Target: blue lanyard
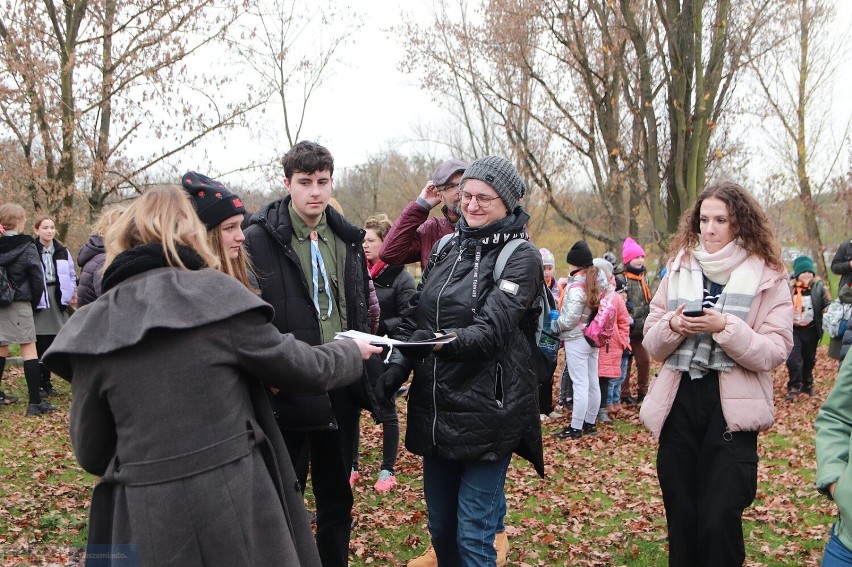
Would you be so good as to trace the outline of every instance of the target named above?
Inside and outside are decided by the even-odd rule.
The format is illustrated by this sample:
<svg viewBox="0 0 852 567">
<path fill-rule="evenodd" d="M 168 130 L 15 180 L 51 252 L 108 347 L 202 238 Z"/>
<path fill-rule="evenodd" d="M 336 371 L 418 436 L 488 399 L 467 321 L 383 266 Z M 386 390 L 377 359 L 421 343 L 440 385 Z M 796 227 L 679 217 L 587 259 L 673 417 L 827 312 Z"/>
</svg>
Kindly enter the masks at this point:
<svg viewBox="0 0 852 567">
<path fill-rule="evenodd" d="M 326 267 L 318 246 L 318 235 L 316 231 L 311 231 L 310 236 L 311 251 L 312 271 L 313 295 L 313 300 L 317 315 L 320 316 L 319 296 L 318 292 L 319 288 L 319 283 L 318 279 L 321 275 L 324 285 L 326 295 L 328 299 L 328 307 L 326 315 L 326 319 L 331 315 L 333 307 L 333 301 L 329 284 Z"/>
</svg>

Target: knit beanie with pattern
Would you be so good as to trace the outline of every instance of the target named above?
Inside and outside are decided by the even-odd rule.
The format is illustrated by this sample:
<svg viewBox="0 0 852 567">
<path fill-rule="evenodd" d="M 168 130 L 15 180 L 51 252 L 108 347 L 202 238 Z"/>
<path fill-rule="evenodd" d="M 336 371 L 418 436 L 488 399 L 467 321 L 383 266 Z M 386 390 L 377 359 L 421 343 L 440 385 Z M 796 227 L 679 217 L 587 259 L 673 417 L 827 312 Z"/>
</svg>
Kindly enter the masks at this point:
<svg viewBox="0 0 852 567">
<path fill-rule="evenodd" d="M 503 157 L 493 155 L 475 160 L 466 170 L 462 178 L 462 187 L 467 179 L 477 179 L 486 183 L 496 191 L 511 214 L 518 205 L 518 201 L 524 196 L 526 189 L 523 181 L 514 165 Z"/>
<path fill-rule="evenodd" d="M 222 183 L 197 172 L 189 171 L 182 176 L 182 186 L 189 194 L 199 217 L 209 230 L 219 225 L 227 219 L 238 214 L 244 214 L 246 210 L 242 202 L 238 196 L 230 192 Z"/>
</svg>

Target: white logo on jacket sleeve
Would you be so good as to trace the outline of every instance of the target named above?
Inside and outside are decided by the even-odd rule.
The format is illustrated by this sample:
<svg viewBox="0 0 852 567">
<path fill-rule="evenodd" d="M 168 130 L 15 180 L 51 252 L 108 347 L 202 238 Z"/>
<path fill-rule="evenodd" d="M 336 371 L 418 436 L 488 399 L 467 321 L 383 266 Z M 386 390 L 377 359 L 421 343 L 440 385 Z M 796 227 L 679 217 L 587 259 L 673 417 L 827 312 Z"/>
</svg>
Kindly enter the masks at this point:
<svg viewBox="0 0 852 567">
<path fill-rule="evenodd" d="M 518 293 L 519 289 L 519 285 L 513 282 L 503 279 L 501 279 L 499 283 L 499 289 L 507 293 L 514 295 Z"/>
</svg>

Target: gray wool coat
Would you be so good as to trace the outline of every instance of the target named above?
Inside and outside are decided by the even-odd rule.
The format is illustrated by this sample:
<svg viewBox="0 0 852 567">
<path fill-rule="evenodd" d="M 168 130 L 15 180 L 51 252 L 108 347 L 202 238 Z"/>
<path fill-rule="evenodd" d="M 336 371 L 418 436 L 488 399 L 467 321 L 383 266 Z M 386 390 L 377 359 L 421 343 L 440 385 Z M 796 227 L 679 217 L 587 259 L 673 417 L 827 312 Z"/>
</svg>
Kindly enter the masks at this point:
<svg viewBox="0 0 852 567">
<path fill-rule="evenodd" d="M 94 489 L 90 514 L 89 545 L 132 545 L 141 565 L 210 566 L 320 566 L 320 562 L 292 465 L 263 390 L 262 381 L 298 395 L 316 394 L 357 381 L 363 372 L 359 350 L 352 341 L 338 341 L 315 348 L 278 332 L 270 322 L 273 310 L 234 279 L 211 269 L 196 271 L 159 268 L 126 279 L 91 304 L 79 309 L 63 328 L 42 360 L 52 371 L 71 381 L 73 398 L 70 423 L 71 440 L 78 461 L 86 471 L 103 477 Z"/>
</svg>

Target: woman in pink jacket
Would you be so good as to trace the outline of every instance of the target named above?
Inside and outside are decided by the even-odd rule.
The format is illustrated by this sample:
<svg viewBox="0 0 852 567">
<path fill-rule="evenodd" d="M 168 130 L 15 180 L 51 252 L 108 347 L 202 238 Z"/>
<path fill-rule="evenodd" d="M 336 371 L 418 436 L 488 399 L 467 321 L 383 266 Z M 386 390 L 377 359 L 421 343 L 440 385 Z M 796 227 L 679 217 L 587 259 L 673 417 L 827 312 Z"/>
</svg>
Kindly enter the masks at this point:
<svg viewBox="0 0 852 567">
<path fill-rule="evenodd" d="M 650 313 L 645 323 L 643 344 L 653 359 L 664 363 L 641 408 L 640 417 L 648 429 L 659 439 L 657 469 L 667 517 L 670 566 L 742 566 L 745 554 L 741 514 L 754 500 L 757 482 L 757 432 L 768 429 L 774 421 L 772 370 L 785 361 L 792 347 L 792 306 L 779 246 L 759 205 L 743 188 L 730 182 L 707 187 L 683 216 L 670 248 L 671 256 L 666 275 L 652 301 Z"/>
</svg>

